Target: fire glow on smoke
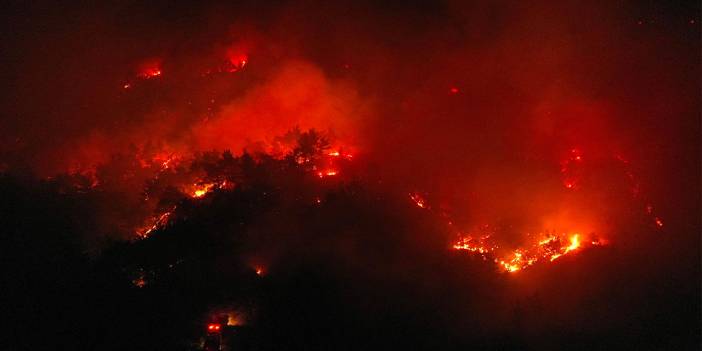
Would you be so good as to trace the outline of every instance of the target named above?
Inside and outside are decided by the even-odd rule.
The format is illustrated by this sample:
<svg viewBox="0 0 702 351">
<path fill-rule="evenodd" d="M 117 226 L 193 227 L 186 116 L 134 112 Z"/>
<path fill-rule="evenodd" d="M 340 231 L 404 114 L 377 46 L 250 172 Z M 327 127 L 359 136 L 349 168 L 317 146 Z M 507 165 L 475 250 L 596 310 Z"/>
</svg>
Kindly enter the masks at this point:
<svg viewBox="0 0 702 351">
<path fill-rule="evenodd" d="M 491 260 L 506 272 L 517 272 L 541 262 L 556 262 L 563 256 L 606 244 L 607 240 L 596 235 L 572 230 L 542 230 L 533 235 L 526 233 L 522 236 L 528 239 L 526 244 L 516 247 L 508 247 L 497 240 L 500 235 L 489 225 L 481 225 L 479 229 L 468 233 L 455 229 L 457 240 L 450 244 L 450 248 L 481 256 L 484 260 Z M 354 150 L 353 145 L 322 145 L 319 154 L 300 153 L 293 155 L 295 162 L 321 181 L 332 179 L 343 180 L 344 172 L 343 163 L 356 162 L 350 150 Z M 581 148 L 573 147 L 567 151 L 560 161 L 560 175 L 564 192 L 582 192 L 584 171 L 587 167 L 588 158 Z M 234 189 L 237 184 L 231 180 L 196 178 L 183 181 L 176 187 L 194 201 L 203 199 L 213 192 Z M 142 168 L 147 168 L 154 164 L 158 167 L 156 178 L 175 172 L 180 167 L 188 167 L 193 157 L 187 153 L 170 150 L 156 153 L 151 159 L 141 159 Z M 240 48 L 231 48 L 220 62 L 201 71 L 204 78 L 216 74 L 228 74 L 240 72 L 249 66 L 249 55 Z M 640 183 L 631 169 L 629 160 L 615 154 L 614 158 L 623 166 L 630 184 L 632 196 L 641 200 L 647 216 L 655 227 L 662 228 L 664 223 L 640 192 Z M 149 59 L 140 64 L 135 75 L 122 85 L 123 89 L 131 89 L 141 81 L 161 79 L 167 74 L 160 59 Z M 144 238 L 160 228 L 164 227 L 173 219 L 177 206 L 172 206 L 152 216 L 141 227 L 134 229 L 137 237 Z M 271 157 L 281 158 L 291 155 L 296 152 L 291 146 L 279 141 L 272 142 L 257 145 Z M 411 202 L 422 210 L 436 211 L 427 200 L 427 193 L 419 191 L 408 192 Z M 203 131 L 208 135 L 219 135 L 219 126 L 206 123 L 200 130 L 196 128 L 194 132 Z M 455 86 L 451 86 L 448 94 L 457 97 L 463 91 Z M 317 196 L 313 201 L 319 206 L 323 201 Z M 262 274 L 262 270 L 256 269 L 257 274 Z M 258 112 L 259 106 L 252 111 Z M 452 225 L 450 218 L 447 222 Z"/>
</svg>

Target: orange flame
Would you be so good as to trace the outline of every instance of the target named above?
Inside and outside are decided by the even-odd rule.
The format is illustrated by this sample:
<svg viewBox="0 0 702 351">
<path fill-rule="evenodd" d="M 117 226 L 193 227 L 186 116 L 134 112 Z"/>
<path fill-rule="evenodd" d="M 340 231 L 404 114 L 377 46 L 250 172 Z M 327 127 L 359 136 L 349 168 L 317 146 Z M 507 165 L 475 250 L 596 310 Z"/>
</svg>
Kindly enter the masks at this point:
<svg viewBox="0 0 702 351">
<path fill-rule="evenodd" d="M 539 262 L 547 259 L 551 262 L 564 255 L 574 252 L 582 247 L 581 234 L 574 233 L 569 236 L 565 234 L 557 235 L 553 234 L 549 235 L 541 235 L 542 239 L 536 242 L 533 245 L 520 248 L 510 251 L 504 256 L 498 254 L 494 261 L 499 266 L 507 272 L 513 273 L 522 270 Z M 489 235 L 480 239 L 476 239 L 470 236 L 463 237 L 451 247 L 457 250 L 462 250 L 481 255 L 486 259 L 488 254 L 493 256 L 498 252 L 499 246 L 487 242 Z M 592 240 L 590 245 L 595 246 L 602 245 L 601 240 Z M 558 244 L 567 238 L 568 245 L 561 246 Z"/>
</svg>

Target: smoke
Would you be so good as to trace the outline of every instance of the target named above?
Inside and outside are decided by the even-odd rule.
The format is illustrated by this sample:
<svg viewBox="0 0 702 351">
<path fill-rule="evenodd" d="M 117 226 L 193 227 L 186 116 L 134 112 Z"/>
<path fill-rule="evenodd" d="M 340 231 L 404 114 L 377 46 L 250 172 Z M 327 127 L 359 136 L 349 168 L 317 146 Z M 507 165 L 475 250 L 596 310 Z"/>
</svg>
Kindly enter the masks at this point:
<svg viewBox="0 0 702 351">
<path fill-rule="evenodd" d="M 699 279 L 700 71 L 699 4 L 580 2 L 483 3 L 458 1 L 374 2 L 261 2 L 173 4 L 116 2 L 88 6 L 16 4 L 3 16 L 1 74 L 6 82 L 0 103 L 5 117 L 0 120 L 0 173 L 28 169 L 39 178 L 59 181 L 70 173 L 85 183 L 77 199 L 94 212 L 79 231 L 98 241 L 125 237 L 174 206 L 179 219 L 182 196 L 205 184 L 222 184 L 207 162 L 227 149 L 240 156 L 244 150 L 280 157 L 295 147 L 281 142 L 289 131 L 314 129 L 329 137 L 332 149 L 352 153 L 335 186 L 359 185 L 371 195 L 324 204 L 324 221 L 317 222 L 294 206 L 318 189 L 308 183 L 266 210 L 247 231 L 257 234 L 256 249 L 241 255 L 248 265 L 270 265 L 281 291 L 297 291 L 305 299 L 316 279 L 335 287 L 348 278 L 358 288 L 332 292 L 331 301 L 351 303 L 345 321 L 384 310 L 371 299 L 403 296 L 376 325 L 409 315 L 413 304 L 432 313 L 430 321 L 410 320 L 407 330 L 420 330 L 423 323 L 436 323 L 435 337 L 462 335 L 512 335 L 537 349 L 541 338 L 565 329 L 572 337 L 624 333 L 630 320 L 654 320 L 673 331 L 682 327 L 659 308 L 642 308 L 659 297 L 675 312 L 682 309 L 672 300 L 700 293 L 689 281 Z M 526 246 L 542 233 L 577 233 L 609 244 L 508 276 L 494 271 L 489 258 L 450 250 L 460 235 L 476 235 L 484 227 L 494 228 L 493 238 L 506 253 Z M 277 307 L 292 315 L 301 311 L 284 306 L 285 297 L 271 294 L 262 313 L 271 325 L 296 319 L 273 313 Z M 428 209 L 409 209 L 393 201 L 407 201 L 410 193 L 425 196 Z M 603 310 L 611 301 L 626 318 Z M 327 271 L 315 272 L 321 263 L 333 262 Z M 347 293 L 368 299 L 354 300 Z"/>
<path fill-rule="evenodd" d="M 216 114 L 207 123 L 195 126 L 192 135 L 198 150 L 221 150 L 225 149 L 240 150 L 256 142 L 271 142 L 274 137 L 281 136 L 297 126 L 303 130 L 316 129 L 333 132 L 335 137 L 352 145 L 358 126 L 363 120 L 367 112 L 353 89 L 339 82 L 328 79 L 320 69 L 308 63 L 300 62 L 283 62 L 270 80 L 250 90 L 246 95 L 224 104 Z"/>
</svg>

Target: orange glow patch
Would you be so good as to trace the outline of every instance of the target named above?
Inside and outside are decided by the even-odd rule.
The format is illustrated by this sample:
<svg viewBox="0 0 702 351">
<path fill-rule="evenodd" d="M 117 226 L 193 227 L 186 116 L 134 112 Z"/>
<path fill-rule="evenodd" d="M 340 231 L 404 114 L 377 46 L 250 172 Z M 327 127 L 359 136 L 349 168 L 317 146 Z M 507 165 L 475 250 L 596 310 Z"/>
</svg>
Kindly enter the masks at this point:
<svg viewBox="0 0 702 351">
<path fill-rule="evenodd" d="M 239 71 L 243 69 L 247 65 L 248 61 L 248 55 L 244 53 L 230 51 L 227 55 L 227 61 L 226 65 L 221 69 L 224 71 L 230 73 L 234 73 Z"/>
<path fill-rule="evenodd" d="M 321 178 L 338 175 L 338 171 L 337 170 L 329 169 L 331 170 L 319 171 L 317 174 L 318 177 Z"/>
<path fill-rule="evenodd" d="M 162 72 L 159 68 L 154 67 L 152 68 L 148 68 L 141 71 L 138 76 L 141 78 L 145 79 L 149 79 L 161 76 Z"/>
</svg>

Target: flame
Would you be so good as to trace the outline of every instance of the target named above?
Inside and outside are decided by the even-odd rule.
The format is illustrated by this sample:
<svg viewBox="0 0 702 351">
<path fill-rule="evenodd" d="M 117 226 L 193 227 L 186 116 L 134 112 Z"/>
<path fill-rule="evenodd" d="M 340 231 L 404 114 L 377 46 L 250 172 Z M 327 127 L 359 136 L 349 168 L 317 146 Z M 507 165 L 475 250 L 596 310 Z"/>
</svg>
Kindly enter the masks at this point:
<svg viewBox="0 0 702 351">
<path fill-rule="evenodd" d="M 155 167 L 155 180 L 161 176 L 163 171 L 170 170 L 173 172 L 179 172 L 178 167 L 181 163 L 193 161 L 188 156 L 176 154 L 172 152 L 161 152 L 149 157 L 139 157 L 138 160 L 141 167 L 146 168 Z M 193 182 L 177 185 L 183 194 L 193 199 L 200 199 L 217 189 L 224 189 L 231 190 L 237 185 L 230 180 L 214 180 L 206 178 L 200 178 Z M 135 228 L 134 233 L 140 238 L 147 238 L 152 232 L 165 226 L 170 220 L 176 207 L 174 205 L 172 208 L 152 217 L 147 220 L 145 225 Z M 320 178 L 338 176 L 341 172 L 332 161 L 342 157 L 350 160 L 352 156 L 341 151 L 331 151 L 320 156 L 328 157 L 332 160 L 321 160 L 328 166 L 319 171 L 317 171 L 315 166 L 305 168 Z M 322 204 L 322 199 L 318 196 L 314 198 L 315 204 Z M 309 158 L 301 161 L 303 165 L 314 160 Z M 143 201 L 148 201 L 151 195 L 147 193 Z M 301 160 L 296 160 L 299 164 Z"/>
<path fill-rule="evenodd" d="M 547 260 L 551 262 L 564 255 L 569 254 L 579 249 L 583 246 L 580 233 L 574 233 L 569 235 L 563 234 L 558 235 L 554 234 L 540 234 L 541 240 L 536 241 L 534 244 L 508 251 L 503 255 L 499 254 L 504 250 L 499 250 L 499 246 L 488 241 L 490 234 L 477 239 L 471 236 L 464 236 L 451 247 L 456 250 L 462 250 L 481 255 L 486 259 L 488 255 L 495 257 L 494 262 L 500 267 L 507 272 L 512 273 L 520 271 L 541 261 Z M 598 246 L 603 244 L 599 239 L 590 241 L 591 246 Z M 560 242 L 566 242 L 568 245 L 561 245 Z"/>
<path fill-rule="evenodd" d="M 192 190 L 191 196 L 194 198 L 200 198 L 204 196 L 212 190 L 212 188 L 216 185 L 213 183 L 205 183 L 207 184 L 197 185 L 199 184 L 194 184 L 195 188 L 193 192 Z"/>
<path fill-rule="evenodd" d="M 235 185 L 234 183 L 224 180 L 219 182 L 202 182 L 202 181 L 192 184 L 191 189 L 189 193 L 192 198 L 201 198 L 203 197 L 215 189 L 232 189 Z"/>
<path fill-rule="evenodd" d="M 149 79 L 161 76 L 162 72 L 160 68 L 156 67 L 150 67 L 142 70 L 138 75 L 138 77 L 145 79 Z"/>
<path fill-rule="evenodd" d="M 580 246 L 579 234 L 573 234 L 571 237 L 570 241 L 571 245 L 567 247 L 565 253 L 578 249 Z"/>
<path fill-rule="evenodd" d="M 334 176 L 338 175 L 338 171 L 334 169 L 326 169 L 328 170 L 318 172 L 317 175 L 320 178 L 322 178 L 330 176 Z"/>
<path fill-rule="evenodd" d="M 137 77 L 143 79 L 149 79 L 161 76 L 162 72 L 161 68 L 161 64 L 162 60 L 159 58 L 151 58 L 144 61 L 139 65 L 138 70 Z"/>
</svg>

